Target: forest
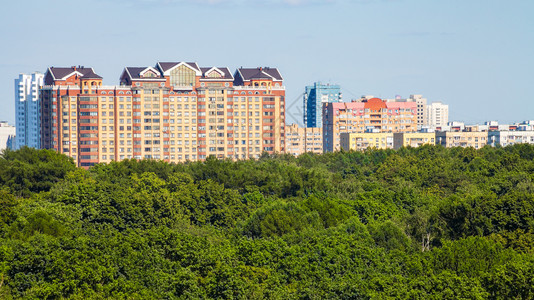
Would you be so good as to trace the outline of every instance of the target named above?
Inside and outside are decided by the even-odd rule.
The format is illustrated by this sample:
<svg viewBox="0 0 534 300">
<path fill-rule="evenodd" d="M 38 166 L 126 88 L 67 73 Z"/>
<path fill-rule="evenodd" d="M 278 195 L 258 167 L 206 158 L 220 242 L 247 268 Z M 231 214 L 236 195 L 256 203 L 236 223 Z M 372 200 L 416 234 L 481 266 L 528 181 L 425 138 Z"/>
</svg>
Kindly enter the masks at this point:
<svg viewBox="0 0 534 300">
<path fill-rule="evenodd" d="M 534 145 L 521 144 L 507 147 L 449 148 L 438 146 L 357 152 L 292 155 L 263 155 L 260 159 L 235 161 L 209 158 L 205 161 L 176 164 L 147 160 L 129 160 L 97 165 L 88 170 L 76 168 L 72 160 L 53 151 L 25 148 L 15 151 L 5 150 L 0 157 L 0 299 L 289 299 L 534 299 Z"/>
</svg>

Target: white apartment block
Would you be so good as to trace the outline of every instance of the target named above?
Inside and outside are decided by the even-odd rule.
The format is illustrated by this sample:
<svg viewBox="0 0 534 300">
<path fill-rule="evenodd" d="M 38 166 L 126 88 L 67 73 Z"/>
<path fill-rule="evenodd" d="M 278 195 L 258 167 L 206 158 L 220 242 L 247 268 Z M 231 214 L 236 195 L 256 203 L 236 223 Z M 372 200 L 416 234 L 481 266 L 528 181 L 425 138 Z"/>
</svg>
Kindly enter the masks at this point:
<svg viewBox="0 0 534 300">
<path fill-rule="evenodd" d="M 534 131 L 531 130 L 527 131 L 488 131 L 488 143 L 493 146 L 499 145 L 504 147 L 510 145 L 518 144 L 523 143 L 534 144 Z"/>
<path fill-rule="evenodd" d="M 18 149 L 23 146 L 33 147 L 39 149 L 40 147 L 40 106 L 39 89 L 43 86 L 44 74 L 43 74 L 37 72 L 32 74 L 20 74 L 18 78 L 15 81 L 15 96 L 16 118 L 16 144 L 15 148 Z"/>
<path fill-rule="evenodd" d="M 13 149 L 14 147 L 16 130 L 14 126 L 8 125 L 8 123 L 6 122 L 0 122 L 0 151 L 2 151 L 7 148 L 9 149 Z"/>
<path fill-rule="evenodd" d="M 440 127 L 444 127 L 448 124 L 449 106 L 440 102 L 432 102 L 431 104 L 427 105 L 426 109 L 427 113 L 428 126 L 432 128 Z"/>
</svg>

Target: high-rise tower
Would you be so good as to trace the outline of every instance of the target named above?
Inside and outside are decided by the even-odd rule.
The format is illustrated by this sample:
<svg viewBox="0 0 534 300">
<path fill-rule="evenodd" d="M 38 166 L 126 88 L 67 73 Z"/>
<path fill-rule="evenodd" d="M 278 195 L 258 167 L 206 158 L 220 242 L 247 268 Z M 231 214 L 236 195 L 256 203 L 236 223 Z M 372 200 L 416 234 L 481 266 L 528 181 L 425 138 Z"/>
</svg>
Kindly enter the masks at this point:
<svg viewBox="0 0 534 300">
<path fill-rule="evenodd" d="M 19 148 L 25 146 L 36 148 L 40 148 L 40 106 L 39 91 L 43 84 L 44 75 L 37 72 L 32 74 L 20 74 L 19 76 L 15 81 L 15 96 L 16 118 L 16 137 L 15 148 Z"/>
<path fill-rule="evenodd" d="M 306 86 L 303 100 L 304 122 L 304 127 L 322 127 L 322 107 L 323 103 L 342 102 L 342 96 L 339 85 L 322 84 L 321 82 L 317 82 L 310 86 Z"/>
</svg>

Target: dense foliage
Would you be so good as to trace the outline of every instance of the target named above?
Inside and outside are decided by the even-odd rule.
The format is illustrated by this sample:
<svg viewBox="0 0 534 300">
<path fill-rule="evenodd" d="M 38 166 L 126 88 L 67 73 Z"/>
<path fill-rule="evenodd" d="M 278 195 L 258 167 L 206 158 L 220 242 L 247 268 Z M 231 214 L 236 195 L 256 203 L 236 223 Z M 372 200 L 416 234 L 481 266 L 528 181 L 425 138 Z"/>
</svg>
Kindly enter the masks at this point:
<svg viewBox="0 0 534 300">
<path fill-rule="evenodd" d="M 324 298 L 383 299 L 534 299 L 534 146 L 517 145 L 504 148 L 444 148 L 440 146 L 359 152 L 341 152 L 321 155 L 305 154 L 297 158 L 288 155 L 264 156 L 258 160 L 232 161 L 210 159 L 206 161 L 175 165 L 154 161 L 127 161 L 97 165 L 89 170 L 77 169 L 69 158 L 50 151 L 27 149 L 4 152 L 0 160 L 0 298 L 56 299 L 61 298 L 158 298 L 320 299 Z"/>
</svg>

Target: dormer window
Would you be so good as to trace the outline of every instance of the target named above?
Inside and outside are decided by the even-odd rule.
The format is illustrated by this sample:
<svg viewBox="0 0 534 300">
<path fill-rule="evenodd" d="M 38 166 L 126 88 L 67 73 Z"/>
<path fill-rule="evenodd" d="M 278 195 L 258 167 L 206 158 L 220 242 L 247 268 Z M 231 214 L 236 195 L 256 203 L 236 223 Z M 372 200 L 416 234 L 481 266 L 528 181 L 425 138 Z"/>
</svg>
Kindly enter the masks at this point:
<svg viewBox="0 0 534 300">
<path fill-rule="evenodd" d="M 206 75 L 208 76 L 206 77 L 211 78 L 221 78 L 222 76 L 219 72 L 215 71 L 212 71 Z"/>
<path fill-rule="evenodd" d="M 158 76 L 154 73 L 150 71 L 147 71 L 149 72 L 145 72 L 143 75 L 143 78 L 154 78 Z"/>
</svg>

